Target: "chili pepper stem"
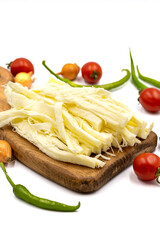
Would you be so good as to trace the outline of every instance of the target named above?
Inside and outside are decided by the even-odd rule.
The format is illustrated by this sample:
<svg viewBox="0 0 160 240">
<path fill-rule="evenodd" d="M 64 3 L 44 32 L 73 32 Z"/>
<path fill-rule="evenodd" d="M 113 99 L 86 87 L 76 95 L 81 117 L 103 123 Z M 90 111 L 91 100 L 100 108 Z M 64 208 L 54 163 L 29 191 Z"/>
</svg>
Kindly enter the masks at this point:
<svg viewBox="0 0 160 240">
<path fill-rule="evenodd" d="M 147 88 L 147 86 L 140 82 L 137 76 L 136 76 L 134 64 L 131 52 L 131 49 L 130 51 L 130 55 L 131 69 L 131 73 L 132 81 L 136 88 L 141 91 Z"/>
<path fill-rule="evenodd" d="M 45 68 L 53 75 L 60 80 L 62 80 L 62 78 L 52 71 L 46 64 L 44 60 L 43 59 L 42 63 Z"/>
<path fill-rule="evenodd" d="M 8 181 L 11 185 L 13 188 L 15 185 L 11 179 L 8 175 L 6 171 L 6 169 L 3 163 L 1 162 L 0 161 L 0 165 L 2 169 L 5 174 L 6 177 Z"/>
</svg>

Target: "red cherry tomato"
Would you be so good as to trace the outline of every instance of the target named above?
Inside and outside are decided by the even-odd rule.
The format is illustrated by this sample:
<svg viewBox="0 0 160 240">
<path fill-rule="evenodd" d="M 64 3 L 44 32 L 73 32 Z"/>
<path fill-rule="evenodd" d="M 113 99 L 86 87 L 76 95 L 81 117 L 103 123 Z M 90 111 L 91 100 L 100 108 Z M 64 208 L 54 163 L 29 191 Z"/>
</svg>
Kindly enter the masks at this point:
<svg viewBox="0 0 160 240">
<path fill-rule="evenodd" d="M 102 75 L 102 69 L 100 65 L 98 63 L 94 62 L 89 62 L 85 64 L 84 64 L 82 68 L 81 67 L 82 76 L 87 83 L 92 84 L 96 84 L 100 79 Z"/>
<path fill-rule="evenodd" d="M 133 168 L 136 175 L 142 180 L 146 181 L 150 181 L 158 178 L 160 174 L 160 159 L 156 154 L 150 153 L 143 153 L 139 155 L 134 159 L 133 166 Z"/>
<path fill-rule="evenodd" d="M 152 112 L 158 112 L 160 109 L 160 91 L 158 89 L 154 88 L 147 88 L 143 90 L 140 94 L 139 101 L 141 104 L 147 111 Z"/>
<path fill-rule="evenodd" d="M 11 63 L 9 67 L 10 67 L 10 70 L 13 75 L 14 76 L 15 76 L 19 73 L 21 72 L 25 72 L 27 73 L 32 72 L 34 75 L 34 67 L 33 65 L 28 59 L 24 58 L 18 58 L 16 59 L 12 62 Z"/>
</svg>

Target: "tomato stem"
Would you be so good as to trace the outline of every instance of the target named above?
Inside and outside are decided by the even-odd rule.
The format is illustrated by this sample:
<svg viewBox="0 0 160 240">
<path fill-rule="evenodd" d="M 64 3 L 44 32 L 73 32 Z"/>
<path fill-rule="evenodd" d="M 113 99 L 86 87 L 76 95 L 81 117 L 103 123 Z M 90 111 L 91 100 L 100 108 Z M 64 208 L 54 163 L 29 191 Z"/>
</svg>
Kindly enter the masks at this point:
<svg viewBox="0 0 160 240">
<path fill-rule="evenodd" d="M 97 79 L 100 72 L 98 70 L 98 72 L 94 70 L 93 69 L 93 73 L 89 76 L 95 80 Z"/>
<path fill-rule="evenodd" d="M 160 179 L 159 181 L 160 173 L 160 166 L 157 170 L 156 175 L 157 176 L 156 180 L 159 185 L 160 183 Z"/>
<path fill-rule="evenodd" d="M 11 69 L 10 68 L 12 62 L 8 63 L 6 63 L 7 67 L 7 69 Z"/>
</svg>

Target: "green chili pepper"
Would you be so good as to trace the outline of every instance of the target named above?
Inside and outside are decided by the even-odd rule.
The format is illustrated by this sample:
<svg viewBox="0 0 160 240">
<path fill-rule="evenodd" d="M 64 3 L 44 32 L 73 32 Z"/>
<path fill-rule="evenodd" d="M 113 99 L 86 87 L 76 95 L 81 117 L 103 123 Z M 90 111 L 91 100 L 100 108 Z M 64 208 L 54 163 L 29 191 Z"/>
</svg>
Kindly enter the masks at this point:
<svg viewBox="0 0 160 240">
<path fill-rule="evenodd" d="M 130 52 L 130 56 L 131 64 L 131 76 L 133 83 L 137 88 L 137 89 L 141 91 L 147 88 L 147 86 L 140 82 L 137 76 L 136 76 L 134 64 L 133 59 L 131 54 L 131 50 Z"/>
<path fill-rule="evenodd" d="M 137 65 L 137 70 L 139 78 L 144 81 L 159 88 L 160 88 L 160 81 L 158 81 L 154 79 L 144 76 L 140 73 L 138 66 Z"/>
<path fill-rule="evenodd" d="M 43 66 L 53 75 L 60 80 L 68 84 L 72 87 L 87 87 L 104 88 L 106 90 L 108 90 L 116 88 L 120 86 L 126 82 L 130 79 L 130 72 L 128 69 L 124 69 L 121 71 L 126 71 L 126 75 L 121 79 L 118 81 L 114 81 L 116 82 L 100 85 L 83 85 L 77 84 L 73 82 L 68 79 L 62 78 L 51 70 L 46 64 L 45 61 L 42 61 Z"/>
<path fill-rule="evenodd" d="M 0 161 L 0 165 L 3 171 L 4 172 L 7 179 L 13 188 L 13 191 L 16 197 L 20 198 L 22 200 L 35 206 L 40 208 L 49 210 L 67 212 L 72 212 L 76 210 L 80 207 L 80 201 L 77 206 L 72 206 L 61 203 L 54 201 L 42 198 L 40 198 L 30 193 L 28 189 L 24 186 L 20 184 L 15 185 L 11 179 L 8 175 L 5 168 L 4 164 L 1 162 Z"/>
</svg>

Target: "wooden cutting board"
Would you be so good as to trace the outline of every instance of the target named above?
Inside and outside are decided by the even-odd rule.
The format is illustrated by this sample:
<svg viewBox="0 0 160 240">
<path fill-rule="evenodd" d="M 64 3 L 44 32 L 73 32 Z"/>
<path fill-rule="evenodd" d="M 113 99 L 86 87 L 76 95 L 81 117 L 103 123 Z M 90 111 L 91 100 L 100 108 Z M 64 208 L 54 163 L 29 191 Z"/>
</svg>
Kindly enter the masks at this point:
<svg viewBox="0 0 160 240">
<path fill-rule="evenodd" d="M 17 160 L 18 160 L 25 165 L 43 176 L 61 185 L 74 191 L 86 193 L 92 192 L 97 190 L 100 188 L 119 173 L 132 164 L 135 157 L 139 154 L 145 152 L 152 152 L 155 150 L 157 143 L 157 135 L 152 131 L 146 140 L 142 140 L 141 144 L 137 144 L 133 147 L 125 147 L 123 153 L 117 153 L 115 157 L 111 157 L 111 160 L 106 162 L 105 166 L 100 169 L 90 169 L 90 168 L 57 161 L 47 156 L 43 153 L 36 147 L 13 131 L 11 127 L 7 126 L 0 129 L 0 139 L 3 139 L 9 142 L 13 150 L 13 153 Z M 4 93 L 3 86 L 5 84 L 9 81 L 13 81 L 13 77 L 9 71 L 1 67 L 0 68 L 0 112 L 9 109 L 10 107 L 7 103 Z"/>
</svg>

